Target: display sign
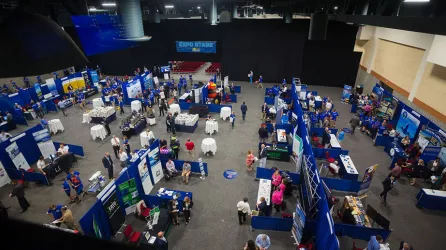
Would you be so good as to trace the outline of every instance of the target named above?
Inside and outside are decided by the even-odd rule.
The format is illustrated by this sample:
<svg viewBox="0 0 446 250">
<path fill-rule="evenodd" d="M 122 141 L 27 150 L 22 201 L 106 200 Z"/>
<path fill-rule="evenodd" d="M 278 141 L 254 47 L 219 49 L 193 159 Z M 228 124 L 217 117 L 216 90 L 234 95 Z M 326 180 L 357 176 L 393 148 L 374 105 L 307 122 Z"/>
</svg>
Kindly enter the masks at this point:
<svg viewBox="0 0 446 250">
<path fill-rule="evenodd" d="M 216 53 L 216 41 L 176 41 L 176 44 L 177 52 L 196 53 Z"/>
<path fill-rule="evenodd" d="M 95 70 L 91 71 L 89 71 L 90 76 L 91 78 L 91 82 L 92 80 L 93 85 L 97 87 L 99 83 L 99 76 L 97 71 Z"/>
<path fill-rule="evenodd" d="M 43 97 L 41 89 L 40 84 L 36 83 L 35 85 L 34 83 L 34 88 L 38 99 L 41 100 L 43 99 Z"/>
<path fill-rule="evenodd" d="M 160 68 L 160 72 L 163 73 L 170 72 L 170 66 L 161 66 Z"/>
<path fill-rule="evenodd" d="M 304 228 L 306 219 L 305 213 L 298 199 L 295 212 L 293 214 L 293 220 L 292 233 L 297 243 L 300 244 L 301 242 Z"/>
<path fill-rule="evenodd" d="M 360 186 L 360 190 L 358 192 L 358 196 L 359 196 L 367 192 L 369 188 L 372 181 L 374 175 L 378 166 L 377 164 L 376 164 L 372 166 L 368 168 L 367 168 L 364 175 Z"/>
<path fill-rule="evenodd" d="M 112 191 L 114 192 L 110 194 L 108 199 L 104 202 L 103 201 L 103 206 L 107 215 L 108 216 L 111 227 L 113 233 L 115 233 L 119 232 L 119 230 L 123 222 L 124 223 L 125 222 L 125 218 L 124 214 L 120 211 L 120 206 L 117 198 L 116 191 Z"/>
<path fill-rule="evenodd" d="M 55 81 L 53 78 L 48 78 L 50 79 L 46 79 L 45 81 L 50 93 L 54 96 L 58 95 L 58 93 Z"/>
<path fill-rule="evenodd" d="M 342 93 L 341 100 L 342 102 L 347 103 L 349 102 L 349 99 L 351 95 L 351 91 L 352 87 L 348 85 L 344 85 L 344 88 Z"/>
<path fill-rule="evenodd" d="M 56 153 L 56 149 L 52 140 L 49 131 L 46 129 L 44 129 L 33 133 L 33 136 L 39 148 L 41 153 L 44 158 L 50 158 L 50 155 L 55 155 Z"/>
<path fill-rule="evenodd" d="M 418 137 L 417 141 L 422 149 L 423 152 L 427 146 L 440 147 L 446 147 L 446 135 L 441 129 L 437 130 L 432 129 L 426 126 L 423 126 L 418 136 Z"/>
<path fill-rule="evenodd" d="M 164 176 L 161 163 L 159 160 L 159 149 L 160 148 L 156 147 L 149 152 L 149 163 L 151 167 L 151 171 L 153 179 L 154 185 L 160 181 Z"/>
<path fill-rule="evenodd" d="M 0 163 L 0 187 L 4 186 L 5 185 L 10 183 L 11 181 L 11 180 L 8 175 L 1 162 Z"/>
<path fill-rule="evenodd" d="M 127 84 L 127 88 L 126 86 L 128 97 L 131 98 L 135 98 L 138 93 L 142 93 L 142 89 L 140 80 L 138 79 L 133 79 L 135 80 L 130 80 Z"/>
<path fill-rule="evenodd" d="M 70 79 L 66 78 L 62 78 L 62 82 L 63 88 L 64 93 L 68 93 L 70 92 L 68 89 L 70 85 L 73 89 L 73 91 L 76 90 L 85 88 L 85 82 L 83 77 L 75 77 Z"/>
<path fill-rule="evenodd" d="M 147 165 L 146 160 L 146 158 L 145 158 L 141 160 L 141 161 L 138 165 L 139 174 L 141 179 L 141 181 L 143 188 L 145 194 L 148 195 L 152 189 L 153 188 L 152 181 L 151 181 Z"/>
<path fill-rule="evenodd" d="M 293 152 L 294 156 L 293 158 L 296 164 L 296 172 L 299 173 L 300 173 L 300 169 L 302 164 L 303 152 L 303 143 L 302 138 L 298 135 L 297 131 L 297 127 L 294 128 L 293 141 Z"/>
<path fill-rule="evenodd" d="M 5 149 L 11 159 L 18 170 L 23 169 L 23 170 L 27 170 L 31 168 L 30 167 L 20 150 L 16 142 L 13 142 Z"/>
<path fill-rule="evenodd" d="M 119 185 L 118 188 L 121 194 L 123 201 L 125 209 L 125 211 L 127 215 L 135 211 L 136 209 L 136 205 L 141 199 L 138 192 L 134 178 L 131 179 Z"/>
<path fill-rule="evenodd" d="M 88 77 L 88 72 L 86 71 L 82 71 L 84 72 L 81 72 L 83 78 L 86 85 L 87 86 L 91 86 L 91 82 L 89 76 Z"/>
<path fill-rule="evenodd" d="M 412 111 L 412 113 L 408 111 L 405 109 L 403 109 L 399 118 L 397 125 L 396 132 L 400 134 L 398 135 L 401 137 L 409 136 L 412 140 L 415 136 L 418 128 L 420 124 L 420 120 L 412 114 L 416 114 L 419 118 L 421 116 L 417 113 Z"/>
</svg>

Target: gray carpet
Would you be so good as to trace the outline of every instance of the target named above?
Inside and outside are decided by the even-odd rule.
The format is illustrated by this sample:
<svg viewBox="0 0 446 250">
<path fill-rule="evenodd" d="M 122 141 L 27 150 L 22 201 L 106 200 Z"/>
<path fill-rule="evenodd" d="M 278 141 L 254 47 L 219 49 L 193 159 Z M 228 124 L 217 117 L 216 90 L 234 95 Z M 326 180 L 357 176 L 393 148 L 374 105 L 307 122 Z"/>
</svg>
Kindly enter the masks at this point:
<svg viewBox="0 0 446 250">
<path fill-rule="evenodd" d="M 200 153 L 209 168 L 209 176 L 204 180 L 193 177 L 187 186 L 178 179 L 165 183 L 164 179 L 153 188 L 157 190 L 162 187 L 193 192 L 195 206 L 192 212 L 192 220 L 188 226 L 183 225 L 173 228 L 168 238 L 170 249 L 241 249 L 247 240 L 255 238 L 261 231 L 251 232 L 248 225 L 238 226 L 236 203 L 247 196 L 253 209 L 257 195 L 258 182 L 254 181 L 255 172 L 247 173 L 244 164 L 246 152 L 250 149 L 256 151 L 258 142 L 257 132 L 260 122 L 260 108 L 263 102 L 264 90 L 257 89 L 241 82 L 243 92 L 238 95 L 239 103 L 232 105 L 237 115 L 235 128 L 231 129 L 230 123 L 221 121 L 218 113 L 212 116 L 219 120 L 219 134 L 211 136 L 217 140 L 217 154 L 211 158 Z M 403 239 L 411 242 L 416 249 L 439 249 L 443 246 L 440 234 L 446 227 L 446 213 L 415 209 L 414 203 L 416 194 L 420 188 L 407 185 L 405 181 L 400 181 L 390 193 L 388 200 L 389 208 L 383 206 L 377 196 L 381 191 L 381 182 L 388 172 L 389 158 L 382 148 L 373 148 L 371 139 L 359 133 L 354 136 L 346 136 L 342 147 L 348 149 L 360 173 L 373 164 L 379 164 L 378 170 L 372 183 L 367 202 L 388 218 L 394 231 L 390 240 L 391 245 L 394 249 L 398 242 Z M 103 141 L 93 141 L 90 135 L 90 128 L 95 124 L 82 124 L 82 112 L 77 106 L 67 109 L 68 118 L 54 113 L 46 115 L 47 119 L 60 118 L 65 128 L 65 132 L 54 136 L 53 141 L 82 145 L 86 154 L 85 158 L 79 160 L 74 169 L 80 172 L 84 183 L 96 171 L 101 170 L 105 174 L 101 159 L 105 151 L 112 152 L 110 137 Z M 52 221 L 46 214 L 48 205 L 58 203 L 68 203 L 67 197 L 61 191 L 60 180 L 65 174 L 60 174 L 51 187 L 33 187 L 26 190 L 27 197 L 31 204 L 29 211 L 23 214 L 19 214 L 20 209 L 16 199 L 7 198 L 12 187 L 5 186 L 0 189 L 0 200 L 10 207 L 9 214 L 13 217 L 40 224 Z M 342 88 L 310 87 L 310 89 L 331 97 L 339 112 L 338 127 L 346 127 L 350 116 L 349 112 L 350 106 L 339 102 Z M 278 232 L 268 231 L 272 244 L 271 249 L 294 249 L 291 232 Z M 189 137 L 200 147 L 202 139 L 210 137 L 204 133 L 205 122 L 201 118 L 194 134 L 177 133 L 183 147 L 185 142 Z M 69 205 L 77 221 L 89 209 L 96 199 L 89 194 L 80 205 Z M 165 119 L 157 117 L 157 125 L 152 128 L 156 137 L 168 138 L 165 127 Z M 267 167 L 275 166 L 281 169 L 294 170 L 293 164 L 274 161 L 267 161 Z M 230 169 L 238 171 L 238 177 L 234 180 L 228 180 L 223 177 L 223 171 Z M 241 120 L 240 105 L 244 100 L 248 106 L 247 122 Z M 110 125 L 113 134 L 121 135 L 118 127 L 120 115 L 117 120 Z M 140 147 L 139 137 L 135 136 L 130 139 L 131 149 Z M 348 238 L 342 238 L 341 249 L 349 249 L 351 242 Z M 17 134 L 25 130 L 25 127 L 21 126 L 11 134 Z M 288 198 L 288 209 L 296 203 L 292 198 Z M 186 159 L 186 151 L 180 151 L 180 159 Z M 129 106 L 124 110 L 129 113 Z M 31 125 L 38 124 L 34 120 Z"/>
</svg>

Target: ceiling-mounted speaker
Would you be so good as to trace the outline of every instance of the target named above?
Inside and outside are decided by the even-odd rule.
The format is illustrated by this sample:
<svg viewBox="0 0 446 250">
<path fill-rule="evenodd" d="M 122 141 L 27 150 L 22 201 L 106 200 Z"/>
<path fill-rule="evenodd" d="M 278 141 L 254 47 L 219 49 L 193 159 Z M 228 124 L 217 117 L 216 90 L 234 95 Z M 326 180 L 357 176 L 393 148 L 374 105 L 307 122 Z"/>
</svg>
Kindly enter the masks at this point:
<svg viewBox="0 0 446 250">
<path fill-rule="evenodd" d="M 328 23 L 328 15 L 324 13 L 313 13 L 312 15 L 311 13 L 311 18 L 309 30 L 308 40 L 326 40 L 326 35 Z"/>
</svg>

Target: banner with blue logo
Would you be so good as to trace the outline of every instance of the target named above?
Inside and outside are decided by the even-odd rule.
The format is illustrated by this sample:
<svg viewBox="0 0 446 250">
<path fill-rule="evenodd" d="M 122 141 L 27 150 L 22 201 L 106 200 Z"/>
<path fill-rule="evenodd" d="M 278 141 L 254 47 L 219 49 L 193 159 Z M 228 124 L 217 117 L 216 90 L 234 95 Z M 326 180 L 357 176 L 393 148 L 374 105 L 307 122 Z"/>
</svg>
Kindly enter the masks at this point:
<svg viewBox="0 0 446 250">
<path fill-rule="evenodd" d="M 423 126 L 418 136 L 417 142 L 418 142 L 424 152 L 425 147 L 446 147 L 446 133 L 440 129 L 436 130 L 433 129 L 426 126 Z"/>
<path fill-rule="evenodd" d="M 397 124 L 396 132 L 402 137 L 409 136 L 412 140 L 415 136 L 418 128 L 420 124 L 420 120 L 416 117 L 413 115 L 421 116 L 417 113 L 412 111 L 414 113 L 413 114 L 408 111 L 405 109 L 401 110 L 401 114 Z"/>
<path fill-rule="evenodd" d="M 34 88 L 38 99 L 41 100 L 43 97 L 41 89 L 40 84 L 36 83 L 35 85 L 34 83 Z"/>
<path fill-rule="evenodd" d="M 348 85 L 344 85 L 344 87 L 341 98 L 341 101 L 345 103 L 348 103 L 350 97 L 352 92 L 352 87 Z"/>
<path fill-rule="evenodd" d="M 98 72 L 95 70 L 91 71 L 89 71 L 90 76 L 91 78 L 91 82 L 92 80 L 93 85 L 97 87 L 99 82 L 99 79 Z"/>
<path fill-rule="evenodd" d="M 176 41 L 176 44 L 177 52 L 196 53 L 216 53 L 216 41 Z"/>
<path fill-rule="evenodd" d="M 50 93 L 54 96 L 58 95 L 58 93 L 56 85 L 54 78 L 50 78 L 45 80 L 46 82 L 46 84 Z"/>
<path fill-rule="evenodd" d="M 33 133 L 33 136 L 38 146 L 41 153 L 44 158 L 50 158 L 50 155 L 55 155 L 56 153 L 56 149 L 52 140 L 51 141 L 51 136 L 49 131 L 46 129 L 44 129 Z"/>
</svg>

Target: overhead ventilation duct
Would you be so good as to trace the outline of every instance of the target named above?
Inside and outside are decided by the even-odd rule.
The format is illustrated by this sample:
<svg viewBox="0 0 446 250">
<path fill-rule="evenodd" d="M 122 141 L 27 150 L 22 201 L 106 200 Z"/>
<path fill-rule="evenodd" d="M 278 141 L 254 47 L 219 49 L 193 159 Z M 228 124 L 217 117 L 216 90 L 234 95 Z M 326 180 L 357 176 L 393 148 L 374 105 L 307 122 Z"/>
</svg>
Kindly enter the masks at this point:
<svg viewBox="0 0 446 250">
<path fill-rule="evenodd" d="M 311 18 L 309 32 L 308 40 L 326 40 L 326 35 L 328 23 L 328 15 L 324 13 L 313 13 L 312 15 L 311 13 Z"/>
<path fill-rule="evenodd" d="M 285 11 L 283 14 L 283 18 L 286 24 L 288 24 L 292 23 L 292 12 L 290 11 Z"/>
<path fill-rule="evenodd" d="M 0 77 L 14 77 L 34 75 L 39 75 L 70 67 L 74 65 L 85 65 L 89 62 L 80 49 L 65 31 L 52 20 L 41 15 L 28 13 L 20 11 L 15 11 L 13 15 L 3 21 L 0 26 L 0 48 L 0 58 L 2 58 L 0 65 Z"/>
<path fill-rule="evenodd" d="M 137 41 L 146 41 L 152 38 L 144 35 L 142 19 L 141 7 L 140 0 L 118 0 L 117 3 L 118 9 L 118 13 L 121 17 L 121 22 L 123 26 L 126 39 L 124 40 Z"/>
</svg>

